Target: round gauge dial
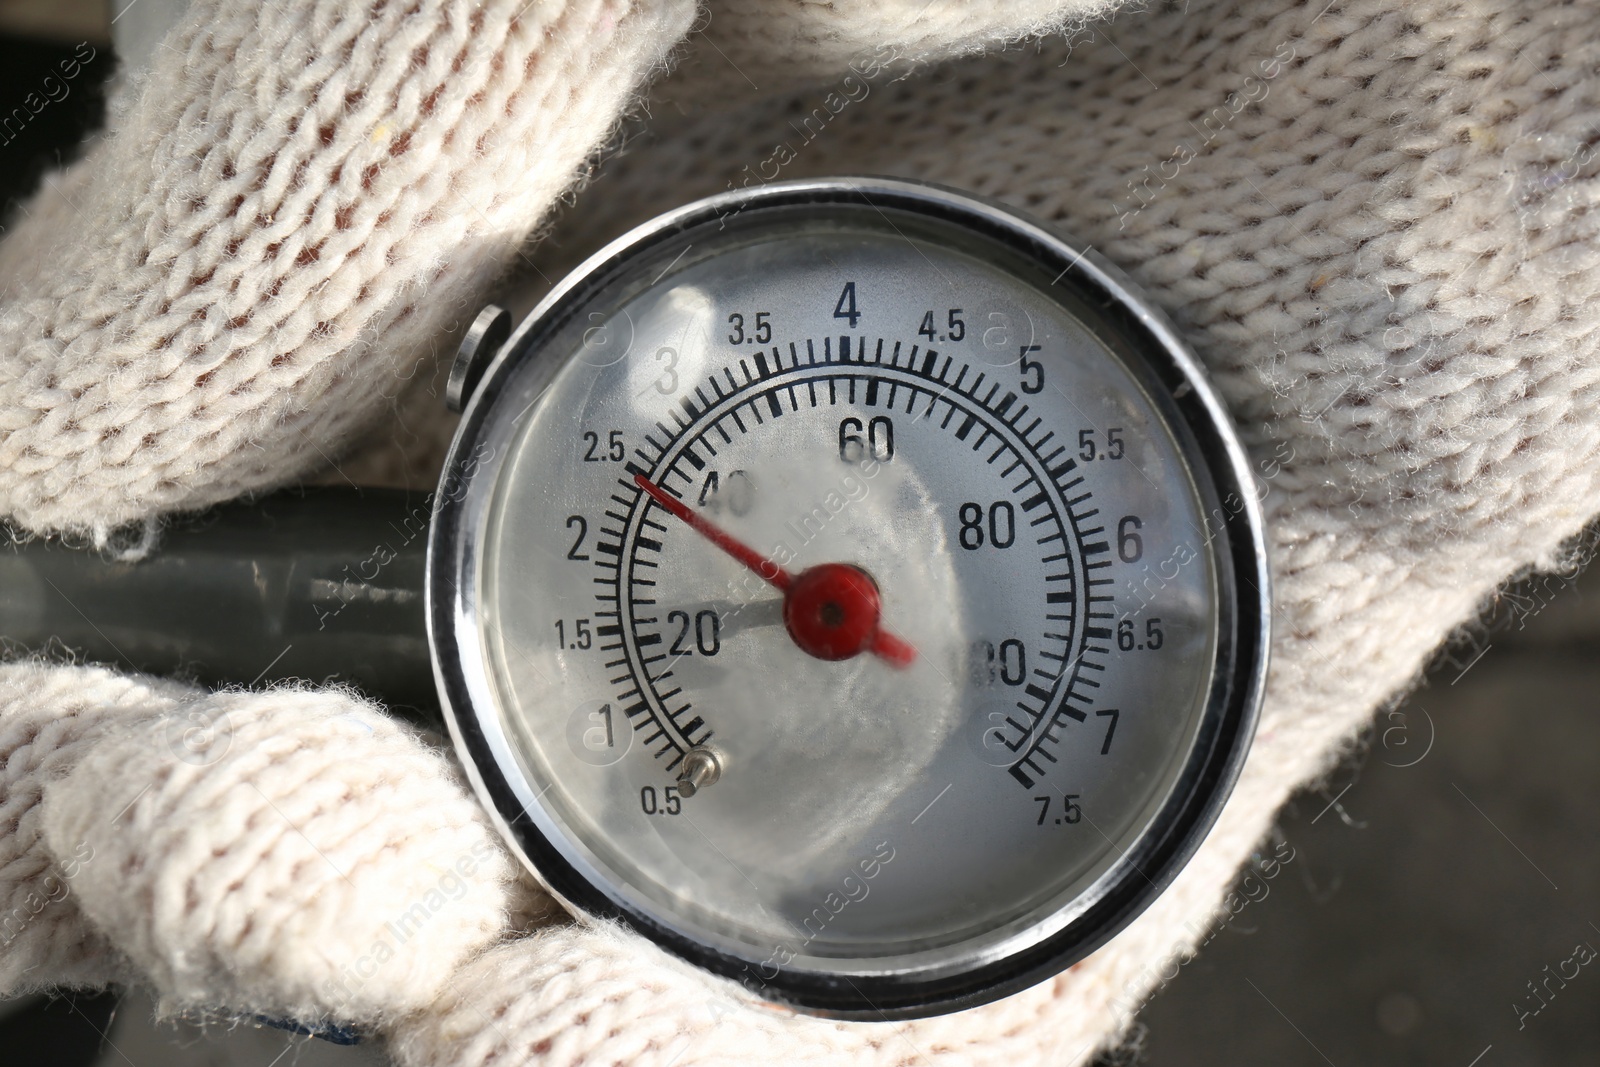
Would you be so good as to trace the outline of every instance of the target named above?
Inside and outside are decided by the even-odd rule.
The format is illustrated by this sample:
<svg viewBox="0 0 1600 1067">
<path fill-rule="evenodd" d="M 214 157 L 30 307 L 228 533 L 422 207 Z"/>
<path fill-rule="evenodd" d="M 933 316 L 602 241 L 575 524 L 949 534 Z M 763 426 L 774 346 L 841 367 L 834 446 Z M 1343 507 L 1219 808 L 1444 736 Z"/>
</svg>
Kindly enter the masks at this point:
<svg viewBox="0 0 1600 1067">
<path fill-rule="evenodd" d="M 1059 970 L 1116 933 L 1171 879 L 1213 821 L 1248 744 L 1265 664 L 1265 570 L 1253 482 L 1219 405 L 1169 328 L 1097 258 L 988 203 L 910 182 L 844 179 L 770 186 L 691 205 L 612 244 L 551 295 L 503 349 L 469 405 L 441 491 L 430 553 L 430 620 L 442 690 L 456 740 L 510 842 L 551 889 L 582 914 L 621 918 L 676 953 L 790 1005 L 851 1018 L 910 1017 L 981 1003 Z"/>
</svg>

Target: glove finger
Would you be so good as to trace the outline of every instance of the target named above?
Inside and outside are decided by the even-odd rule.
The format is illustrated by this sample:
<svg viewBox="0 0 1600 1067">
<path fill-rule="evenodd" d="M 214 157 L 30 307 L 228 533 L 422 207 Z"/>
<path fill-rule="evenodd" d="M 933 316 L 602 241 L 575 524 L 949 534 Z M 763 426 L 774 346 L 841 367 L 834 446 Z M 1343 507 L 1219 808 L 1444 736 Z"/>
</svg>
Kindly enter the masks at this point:
<svg viewBox="0 0 1600 1067">
<path fill-rule="evenodd" d="M 240 5 L 199 0 L 113 110 L 113 132 L 92 149 L 35 219 L 24 218 L 0 249 L 0 275 L 16 283 L 0 310 L 0 512 L 35 530 L 105 530 L 164 510 L 195 508 L 281 482 L 323 463 L 433 353 L 441 330 L 470 318 L 467 301 L 506 264 L 690 23 L 691 0 L 580 0 L 530 5 L 520 0 Z"/>
<path fill-rule="evenodd" d="M 410 1012 L 433 1000 L 452 971 L 501 936 L 518 899 L 517 872 L 476 803 L 464 793 L 447 759 L 368 704 L 341 690 L 280 690 L 203 696 L 142 727 L 102 738 L 68 773 L 44 787 L 43 819 L 45 839 L 58 858 L 87 842 L 96 860 L 84 865 L 73 886 L 85 916 L 154 983 L 165 1010 L 227 1008 L 295 1019 L 306 1024 L 369 1024 Z"/>
<path fill-rule="evenodd" d="M 701 975 L 633 933 L 611 925 L 588 927 L 567 925 L 494 948 L 457 971 L 436 1003 L 390 1030 L 388 1050 L 401 1067 L 487 1067 L 491 1064 L 539 1064 L 543 1067 L 600 1063 L 625 1063 L 635 1067 L 699 1064 L 746 1065 L 755 1056 L 780 1064 L 848 1065 L 864 1043 L 836 1025 L 818 1020 L 795 1019 L 758 1005 L 734 985 Z"/>
<path fill-rule="evenodd" d="M 469 962 L 451 979 L 438 1001 L 389 1030 L 389 1051 L 401 1067 L 487 1067 L 491 1064 L 539 1064 L 543 1067 L 621 1062 L 640 1067 L 733 1067 L 757 1061 L 832 1067 L 916 1064 L 932 1067 L 1011 1067 L 1020 1062 L 1073 1062 L 1070 1052 L 1086 1053 L 1101 1037 L 1092 1015 L 1063 1012 L 1058 979 L 986 1007 L 915 1023 L 847 1023 L 800 1015 L 756 999 L 737 985 L 696 971 L 623 927 L 602 924 L 555 927 L 496 947 Z"/>
<path fill-rule="evenodd" d="M 1124 0 L 1005 0 L 982 4 L 943 4 L 917 0 L 841 0 L 827 3 L 793 3 L 786 0 L 720 0 L 706 8 L 689 40 L 681 65 L 652 95 L 686 113 L 701 109 L 726 110 L 730 103 L 748 104 L 753 96 L 768 97 L 855 75 L 840 88 L 846 93 L 888 70 L 900 75 L 918 66 L 1053 33 L 1110 15 Z"/>
<path fill-rule="evenodd" d="M 84 872 L 98 860 L 93 843 L 79 838 L 56 854 L 45 845 L 41 802 L 47 786 L 67 773 L 111 731 L 147 725 L 194 696 L 192 690 L 175 683 L 122 676 L 104 669 L 49 666 L 38 663 L 0 664 L 0 998 L 56 987 L 99 987 L 128 973 L 114 949 L 82 915 L 77 898 Z"/>
</svg>

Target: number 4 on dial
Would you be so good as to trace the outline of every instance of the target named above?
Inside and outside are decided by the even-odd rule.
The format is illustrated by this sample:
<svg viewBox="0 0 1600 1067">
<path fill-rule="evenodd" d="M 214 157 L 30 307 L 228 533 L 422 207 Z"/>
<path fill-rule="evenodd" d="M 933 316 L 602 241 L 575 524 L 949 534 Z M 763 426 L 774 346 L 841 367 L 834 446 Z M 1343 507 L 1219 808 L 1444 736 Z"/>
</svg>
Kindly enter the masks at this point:
<svg viewBox="0 0 1600 1067">
<path fill-rule="evenodd" d="M 837 301 L 833 314 L 834 319 L 846 319 L 851 329 L 856 327 L 861 316 L 857 303 L 856 282 L 850 281 L 845 284 Z"/>
</svg>

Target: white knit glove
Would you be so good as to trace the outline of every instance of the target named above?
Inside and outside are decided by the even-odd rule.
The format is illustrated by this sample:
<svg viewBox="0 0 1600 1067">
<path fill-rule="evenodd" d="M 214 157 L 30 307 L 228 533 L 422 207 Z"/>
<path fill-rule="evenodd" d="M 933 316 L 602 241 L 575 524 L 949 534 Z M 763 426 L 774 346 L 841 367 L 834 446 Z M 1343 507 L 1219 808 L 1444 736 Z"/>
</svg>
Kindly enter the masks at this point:
<svg viewBox="0 0 1600 1067">
<path fill-rule="evenodd" d="M 903 174 L 997 196 L 1064 226 L 1142 281 L 1190 338 L 1230 402 L 1265 484 L 1276 587 L 1274 660 L 1261 732 L 1222 820 L 1170 890 L 1107 947 L 1055 979 L 985 1008 L 907 1024 L 840 1023 L 772 1014 L 624 932 L 535 922 L 542 902 L 516 875 L 443 755 L 339 690 L 219 694 L 82 667 L 0 666 L 0 991 L 123 980 L 153 982 L 169 1010 L 256 1012 L 381 1031 L 401 1064 L 1078 1063 L 1119 1032 L 1144 994 L 1177 973 L 1288 792 L 1326 769 L 1377 704 L 1405 687 L 1433 648 L 1507 575 L 1550 562 L 1600 503 L 1600 203 L 1594 115 L 1600 114 L 1600 16 L 1543 3 L 1253 1 L 1137 13 L 990 57 L 963 57 L 896 81 L 913 67 L 1063 22 L 1064 12 L 1018 0 L 959 9 L 915 0 L 723 3 L 696 25 L 687 3 L 449 4 L 302 3 L 194 11 L 144 81 L 119 97 L 111 136 L 36 197 L 0 254 L 0 511 L 32 527 L 90 533 L 279 483 L 320 467 L 386 410 L 399 412 L 341 467 L 352 477 L 426 478 L 450 427 L 428 385 L 448 338 L 670 47 L 689 32 L 683 68 L 654 90 L 650 120 L 606 166 L 537 257 L 551 277 L 602 239 L 663 209 L 732 184 L 843 171 Z M 829 119 L 813 140 L 789 124 L 819 107 Z"/>
</svg>

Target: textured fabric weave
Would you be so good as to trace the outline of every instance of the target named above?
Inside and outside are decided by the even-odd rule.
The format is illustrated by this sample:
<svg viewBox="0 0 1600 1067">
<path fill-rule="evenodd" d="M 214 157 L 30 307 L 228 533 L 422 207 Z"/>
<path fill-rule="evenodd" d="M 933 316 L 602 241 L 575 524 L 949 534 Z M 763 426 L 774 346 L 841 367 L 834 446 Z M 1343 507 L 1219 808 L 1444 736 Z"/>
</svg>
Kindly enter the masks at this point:
<svg viewBox="0 0 1600 1067">
<path fill-rule="evenodd" d="M 54 179 L 0 248 L 0 288 L 5 294 L 0 374 L 0 511 L 33 528 L 103 531 L 171 508 L 201 506 L 276 484 L 324 464 L 357 427 L 371 425 L 389 394 L 450 343 L 445 333 L 512 256 L 690 22 L 688 0 L 631 5 L 610 0 L 469 5 L 438 0 L 358 5 L 326 0 L 261 6 L 198 3 L 134 92 L 120 98 L 111 133 L 63 178 Z"/>
<path fill-rule="evenodd" d="M 455 5 L 423 2 L 407 10 L 291 2 L 257 17 L 206 7 L 121 105 L 114 135 L 44 192 L 0 251 L 0 510 L 36 528 L 95 530 L 281 482 L 339 456 L 342 477 L 428 484 L 453 424 L 439 405 L 435 353 L 611 127 L 633 92 L 686 33 L 685 60 L 527 265 L 552 278 L 629 224 L 732 184 L 839 172 L 900 174 L 992 195 L 1067 228 L 1143 283 L 1194 345 L 1230 403 L 1267 492 L 1276 632 L 1264 722 L 1239 787 L 1198 855 L 1154 906 L 1108 946 L 1057 978 L 985 1008 L 907 1024 L 850 1024 L 783 1015 L 676 962 L 627 931 L 557 925 L 515 938 L 538 899 L 490 876 L 437 926 L 349 994 L 326 984 L 357 963 L 401 899 L 390 857 L 338 864 L 354 881 L 325 912 L 306 893 L 299 865 L 352 846 L 349 826 L 447 866 L 485 838 L 459 787 L 413 735 L 348 727 L 375 714 L 341 693 L 207 694 L 75 668 L 0 667 L 1 900 L 21 902 L 95 834 L 97 806 L 151 784 L 126 815 L 143 829 L 75 867 L 69 896 L 40 909 L 0 959 L 0 991 L 141 973 L 174 1003 L 373 1021 L 402 1064 L 1072 1064 L 1117 1036 L 1145 994 L 1177 974 L 1290 790 L 1328 769 L 1376 705 L 1408 686 L 1432 649 L 1510 574 L 1550 562 L 1600 503 L 1599 245 L 1600 17 L 1582 3 L 1219 0 L 1137 12 L 1072 30 L 1071 17 L 1101 7 L 723 4 L 692 29 L 688 5 Z M 170 723 L 221 709 L 230 730 L 282 753 L 282 763 L 195 765 L 165 746 Z M 293 811 L 310 851 L 271 819 L 308 782 L 329 793 Z M 402 834 L 391 809 L 414 803 L 436 814 L 426 837 Z M 169 922 L 176 887 L 195 887 L 200 928 Z M 355 456 L 337 449 L 387 408 L 396 412 Z M 1062 26 L 1053 37 L 980 58 L 966 52 Z M 395 789 L 396 777 L 425 764 L 432 792 Z M 257 953 L 251 916 L 282 934 Z M 261 794 L 227 789 L 226 765 Z"/>
</svg>

